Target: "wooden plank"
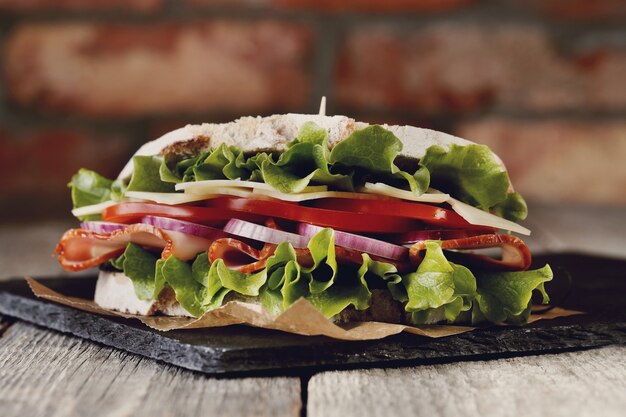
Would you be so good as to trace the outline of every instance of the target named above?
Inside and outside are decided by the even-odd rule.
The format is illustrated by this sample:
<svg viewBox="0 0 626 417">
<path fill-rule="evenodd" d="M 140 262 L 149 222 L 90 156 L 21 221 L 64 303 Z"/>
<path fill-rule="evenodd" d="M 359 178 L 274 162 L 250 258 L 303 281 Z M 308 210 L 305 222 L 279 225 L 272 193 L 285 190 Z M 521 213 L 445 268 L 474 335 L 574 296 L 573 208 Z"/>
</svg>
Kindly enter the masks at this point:
<svg viewBox="0 0 626 417">
<path fill-rule="evenodd" d="M 113 349 L 107 348 L 76 338 L 37 328 L 31 325 L 19 322 L 8 329 L 0 341 L 0 414 L 4 417 L 110 415 L 135 417 L 165 415 L 196 416 L 299 416 L 301 406 L 300 383 L 298 378 L 270 378 L 214 379 Z"/>
<path fill-rule="evenodd" d="M 593 350 L 552 355 L 522 357 L 490 361 L 466 362 L 397 369 L 382 369 L 324 373 L 312 376 L 308 386 L 308 417 L 344 417 L 373 415 L 436 416 L 566 416 L 570 417 L 595 415 L 604 417 L 623 416 L 626 408 L 626 346 L 613 346 Z"/>
</svg>

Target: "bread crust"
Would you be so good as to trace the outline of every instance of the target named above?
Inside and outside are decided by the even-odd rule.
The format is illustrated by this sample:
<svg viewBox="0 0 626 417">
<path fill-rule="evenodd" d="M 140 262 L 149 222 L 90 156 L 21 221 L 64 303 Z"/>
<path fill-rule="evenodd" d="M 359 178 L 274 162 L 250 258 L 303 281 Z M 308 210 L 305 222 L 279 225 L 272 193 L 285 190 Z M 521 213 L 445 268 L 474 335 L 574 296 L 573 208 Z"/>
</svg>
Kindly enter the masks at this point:
<svg viewBox="0 0 626 417">
<path fill-rule="evenodd" d="M 178 157 L 175 159 L 181 159 L 187 157 L 192 157 L 201 154 L 204 149 L 210 148 L 211 139 L 208 136 L 200 135 L 185 141 L 179 141 L 168 145 L 160 151 L 161 154 L 167 157 Z"/>
<path fill-rule="evenodd" d="M 161 292 L 157 300 L 140 300 L 135 293 L 131 279 L 126 276 L 123 272 L 116 271 L 100 270 L 97 282 L 94 297 L 94 302 L 103 308 L 129 314 L 136 314 L 150 316 L 160 314 L 171 316 L 183 316 L 192 317 L 190 313 L 183 309 L 178 303 L 175 298 L 175 293 L 171 288 L 167 287 Z"/>
</svg>

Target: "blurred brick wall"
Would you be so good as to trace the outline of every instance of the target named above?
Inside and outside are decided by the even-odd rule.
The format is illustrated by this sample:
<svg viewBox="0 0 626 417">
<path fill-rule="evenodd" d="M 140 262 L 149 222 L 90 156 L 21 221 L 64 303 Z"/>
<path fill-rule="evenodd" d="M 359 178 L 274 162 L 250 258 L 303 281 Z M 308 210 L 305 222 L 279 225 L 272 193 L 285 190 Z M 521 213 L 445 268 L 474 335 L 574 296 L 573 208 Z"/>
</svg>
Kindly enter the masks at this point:
<svg viewBox="0 0 626 417">
<path fill-rule="evenodd" d="M 344 114 L 366 121 L 411 124 L 439 129 L 490 145 L 505 159 L 517 188 L 531 199 L 626 204 L 626 0 L 345 0 L 341 2 L 325 0 L 0 0 L 0 181 L 3 218 L 68 216 L 69 196 L 65 184 L 81 165 L 113 177 L 139 144 L 187 122 L 226 121 L 248 113 L 266 115 L 278 112 L 316 112 L 320 95 L 328 95 L 330 113 Z"/>
</svg>

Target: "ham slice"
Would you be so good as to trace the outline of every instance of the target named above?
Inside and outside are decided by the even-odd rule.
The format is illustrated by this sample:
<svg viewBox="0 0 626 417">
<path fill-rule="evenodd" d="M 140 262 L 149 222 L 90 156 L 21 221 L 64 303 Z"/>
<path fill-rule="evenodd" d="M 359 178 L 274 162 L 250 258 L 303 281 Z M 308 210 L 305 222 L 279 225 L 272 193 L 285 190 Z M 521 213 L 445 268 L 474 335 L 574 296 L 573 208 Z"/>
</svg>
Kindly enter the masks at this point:
<svg viewBox="0 0 626 417">
<path fill-rule="evenodd" d="M 212 241 L 199 237 L 172 231 L 167 231 L 148 224 L 139 223 L 130 225 L 110 233 L 98 233 L 81 229 L 71 229 L 63 235 L 55 251 L 63 268 L 72 271 L 78 271 L 99 265 L 121 254 L 129 242 L 151 249 L 160 250 L 163 260 L 173 255 L 182 260 L 191 260 L 200 252 L 207 251 L 210 263 L 222 258 L 227 267 L 241 272 L 250 273 L 263 269 L 267 261 L 275 252 L 277 245 L 266 243 L 260 250 L 235 238 L 223 238 Z M 442 241 L 442 249 L 447 250 L 466 250 L 497 247 L 502 248 L 502 259 L 466 252 L 451 252 L 446 255 L 450 260 L 466 265 L 474 265 L 481 268 L 503 270 L 525 270 L 530 266 L 531 258 L 530 252 L 522 240 L 512 235 L 501 235 L 490 234 Z M 411 271 L 421 262 L 426 242 L 419 242 L 410 247 L 410 262 L 399 262 L 371 255 L 371 259 L 392 264 L 402 273 Z M 335 246 L 335 250 L 337 262 L 358 265 L 362 264 L 362 256 L 360 251 Z M 310 251 L 305 248 L 295 248 L 299 265 L 310 267 L 313 263 Z M 274 221 L 269 221 L 266 226 L 276 228 Z"/>
<path fill-rule="evenodd" d="M 55 252 L 62 267 L 70 271 L 80 271 L 103 263 L 112 258 L 121 255 L 129 242 L 145 247 L 161 250 L 161 258 L 168 258 L 171 254 L 182 260 L 192 259 L 200 252 L 207 250 L 211 244 L 210 240 L 199 237 L 172 231 L 166 231 L 148 224 L 138 223 L 110 233 L 98 233 L 81 229 L 71 229 L 64 234 L 57 246 Z"/>
<path fill-rule="evenodd" d="M 209 248 L 208 253 L 208 257 L 211 264 L 218 259 L 222 259 L 227 267 L 242 272 L 249 273 L 258 271 L 264 268 L 267 259 L 273 255 L 277 245 L 266 243 L 261 250 L 259 250 L 239 240 L 231 238 L 222 238 L 214 241 Z"/>
<path fill-rule="evenodd" d="M 526 270 L 530 267 L 531 261 L 531 254 L 525 243 L 519 238 L 513 235 L 499 234 L 489 234 L 457 239 L 445 240 L 440 243 L 443 250 L 472 250 L 488 248 L 502 248 L 502 254 L 501 259 L 497 259 L 489 256 L 468 252 L 450 252 L 446 253 L 446 257 L 452 261 L 463 265 L 474 266 L 481 269 L 498 270 Z M 411 246 L 409 255 L 412 263 L 417 266 L 422 261 L 424 252 L 426 248 L 425 241 L 418 242 Z"/>
</svg>

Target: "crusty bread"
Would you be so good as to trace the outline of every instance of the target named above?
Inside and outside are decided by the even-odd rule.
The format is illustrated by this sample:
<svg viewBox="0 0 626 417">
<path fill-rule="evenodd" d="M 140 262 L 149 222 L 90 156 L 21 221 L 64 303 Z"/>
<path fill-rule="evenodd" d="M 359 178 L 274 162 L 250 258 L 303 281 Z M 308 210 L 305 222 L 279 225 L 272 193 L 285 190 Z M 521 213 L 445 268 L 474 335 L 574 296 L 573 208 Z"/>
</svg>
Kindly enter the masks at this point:
<svg viewBox="0 0 626 417">
<path fill-rule="evenodd" d="M 367 127 L 369 123 L 359 122 L 345 116 L 325 116 L 309 114 L 284 114 L 265 117 L 243 117 L 230 123 L 214 124 L 189 125 L 168 133 L 160 138 L 145 144 L 137 151 L 136 155 L 176 154 L 190 156 L 218 146 L 223 143 L 239 147 L 247 154 L 265 151 L 282 152 L 288 143 L 295 139 L 302 125 L 306 122 L 312 121 L 329 132 L 329 144 L 331 148 L 357 130 Z M 439 145 L 447 149 L 452 143 L 463 146 L 474 143 L 445 133 L 427 129 L 409 126 L 382 125 L 401 140 L 403 147 L 400 157 L 411 160 L 418 160 L 423 157 L 428 147 L 435 145 Z M 129 178 L 133 172 L 132 158 L 120 173 L 119 178 Z M 505 171 L 504 164 L 496 157 Z"/>
<path fill-rule="evenodd" d="M 162 291 L 158 300 L 147 301 L 139 299 L 135 293 L 132 281 L 123 272 L 116 272 L 101 270 L 97 281 L 94 299 L 95 303 L 104 308 L 130 314 L 149 315 L 153 315 L 160 313 L 170 316 L 191 316 L 188 312 L 181 307 L 175 299 L 173 291 L 169 288 Z"/>
</svg>

